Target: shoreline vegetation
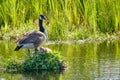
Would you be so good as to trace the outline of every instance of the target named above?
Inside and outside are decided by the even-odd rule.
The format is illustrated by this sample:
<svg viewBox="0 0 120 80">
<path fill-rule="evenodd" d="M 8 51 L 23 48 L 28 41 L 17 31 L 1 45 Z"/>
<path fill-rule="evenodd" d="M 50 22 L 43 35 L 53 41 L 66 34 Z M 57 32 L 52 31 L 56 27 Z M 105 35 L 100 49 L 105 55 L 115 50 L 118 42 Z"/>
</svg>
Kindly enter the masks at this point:
<svg viewBox="0 0 120 80">
<path fill-rule="evenodd" d="M 2 0 L 0 2 L 0 39 L 3 40 L 7 40 L 16 39 L 21 36 L 22 36 L 22 34 L 32 30 L 38 30 L 38 27 L 34 25 L 33 26 L 33 21 L 38 18 L 38 17 L 41 13 L 46 15 L 48 18 L 50 22 L 50 23 L 48 26 L 44 24 L 46 29 L 47 29 L 49 37 L 48 36 L 48 40 L 59 40 L 57 41 L 66 40 L 79 40 L 92 39 L 90 38 L 97 39 L 102 39 L 107 38 L 118 39 L 120 36 L 120 8 L 119 3 L 120 5 L 120 0 L 74 0 L 65 0 L 67 1 L 59 0 L 55 1 L 49 0 L 39 1 L 41 0 L 4 0 L 6 1 Z"/>
</svg>

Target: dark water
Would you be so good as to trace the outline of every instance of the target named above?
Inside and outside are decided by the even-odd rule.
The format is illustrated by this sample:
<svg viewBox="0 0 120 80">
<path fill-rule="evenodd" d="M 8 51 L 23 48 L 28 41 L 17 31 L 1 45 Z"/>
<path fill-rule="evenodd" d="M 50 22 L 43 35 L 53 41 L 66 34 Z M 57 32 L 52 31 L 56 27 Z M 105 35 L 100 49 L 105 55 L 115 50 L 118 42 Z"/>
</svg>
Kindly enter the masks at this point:
<svg viewBox="0 0 120 80">
<path fill-rule="evenodd" d="M 64 72 L 60 73 L 45 72 L 33 74 L 28 73 L 24 74 L 16 73 L 18 74 L 5 73 L 1 71 L 0 72 L 0 80 L 120 80 L 120 41 L 98 41 L 94 42 L 90 42 L 80 43 L 79 42 L 68 44 L 64 43 L 60 44 L 48 44 L 44 46 L 47 47 L 53 50 L 55 50 L 61 52 L 61 55 L 65 57 L 65 60 L 67 64 L 67 68 Z M 0 41 L 0 65 L 4 64 L 4 63 L 7 59 L 13 57 L 11 58 L 19 59 L 24 57 L 26 50 L 21 50 L 17 52 L 14 52 L 15 44 L 13 41 Z"/>
</svg>

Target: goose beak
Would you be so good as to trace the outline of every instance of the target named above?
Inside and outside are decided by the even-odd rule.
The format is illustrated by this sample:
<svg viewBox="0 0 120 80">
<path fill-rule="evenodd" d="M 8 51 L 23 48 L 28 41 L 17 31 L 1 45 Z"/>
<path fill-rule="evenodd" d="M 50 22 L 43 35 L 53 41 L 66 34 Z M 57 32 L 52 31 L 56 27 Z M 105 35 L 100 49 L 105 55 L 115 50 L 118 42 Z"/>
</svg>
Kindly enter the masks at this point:
<svg viewBox="0 0 120 80">
<path fill-rule="evenodd" d="M 49 24 L 49 20 L 47 18 L 46 20 L 46 25 L 48 25 Z"/>
<path fill-rule="evenodd" d="M 44 16 L 44 20 L 46 21 L 46 25 L 50 24 L 49 23 L 49 22 L 48 18 Z"/>
</svg>

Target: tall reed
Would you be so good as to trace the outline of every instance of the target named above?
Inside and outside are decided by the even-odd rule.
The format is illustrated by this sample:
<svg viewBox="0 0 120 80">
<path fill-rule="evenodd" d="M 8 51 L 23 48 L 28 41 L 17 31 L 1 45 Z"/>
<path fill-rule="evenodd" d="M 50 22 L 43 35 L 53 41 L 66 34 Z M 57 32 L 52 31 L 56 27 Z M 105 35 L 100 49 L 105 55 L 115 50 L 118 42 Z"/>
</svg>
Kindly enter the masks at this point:
<svg viewBox="0 0 120 80">
<path fill-rule="evenodd" d="M 4 28 L 7 32 L 9 29 L 10 28 L 19 27 L 21 28 L 25 26 L 20 26 L 20 25 L 32 22 L 33 20 L 38 18 L 38 17 L 41 13 L 47 15 L 50 21 L 50 25 L 48 29 L 50 37 L 50 39 L 66 39 L 72 32 L 73 34 L 74 37 L 74 33 L 77 33 L 76 37 L 81 38 L 81 37 L 79 36 L 83 34 L 79 33 L 81 30 L 86 31 L 84 32 L 86 35 L 86 32 L 93 34 L 97 34 L 98 32 L 103 33 L 107 33 L 111 34 L 111 33 L 119 31 L 120 25 L 120 5 L 119 7 L 120 1 L 118 0 L 7 0 L 3 1 L 3 0 L 0 3 L 0 27 L 1 27 L 3 31 Z"/>
</svg>

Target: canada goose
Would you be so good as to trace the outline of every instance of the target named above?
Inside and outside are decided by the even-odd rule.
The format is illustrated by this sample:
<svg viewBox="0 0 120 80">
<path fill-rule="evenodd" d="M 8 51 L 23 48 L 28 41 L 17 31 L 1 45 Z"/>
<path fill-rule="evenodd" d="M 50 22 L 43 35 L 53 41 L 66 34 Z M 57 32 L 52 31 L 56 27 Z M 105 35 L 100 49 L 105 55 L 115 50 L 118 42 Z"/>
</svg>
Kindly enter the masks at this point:
<svg viewBox="0 0 120 80">
<path fill-rule="evenodd" d="M 46 20 L 47 22 L 47 18 L 43 15 L 40 15 L 39 20 L 39 31 L 35 31 L 29 32 L 25 34 L 20 38 L 16 41 L 18 45 L 17 46 L 15 49 L 15 51 L 17 51 L 22 48 L 27 48 L 29 53 L 30 53 L 30 50 L 28 49 L 33 48 L 35 49 L 35 52 L 38 51 L 38 47 L 44 43 L 47 37 L 47 33 L 44 27 L 43 26 L 43 20 Z"/>
</svg>

